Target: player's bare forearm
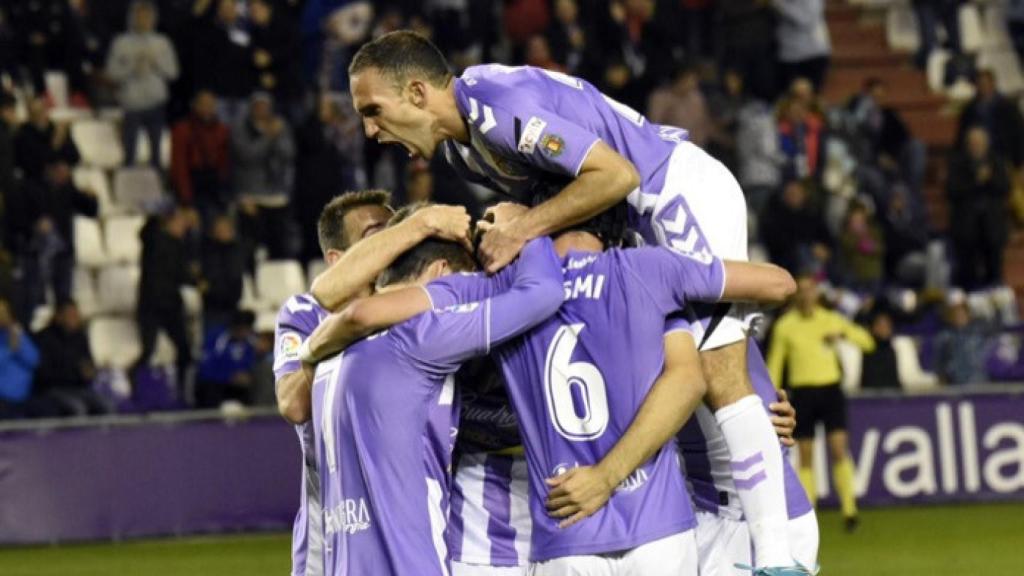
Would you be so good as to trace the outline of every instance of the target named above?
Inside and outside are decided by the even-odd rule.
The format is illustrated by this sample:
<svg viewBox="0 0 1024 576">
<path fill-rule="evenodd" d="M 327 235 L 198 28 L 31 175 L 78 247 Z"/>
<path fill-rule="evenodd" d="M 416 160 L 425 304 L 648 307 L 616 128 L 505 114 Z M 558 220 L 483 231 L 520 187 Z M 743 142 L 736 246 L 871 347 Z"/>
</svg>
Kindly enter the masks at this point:
<svg viewBox="0 0 1024 576">
<path fill-rule="evenodd" d="M 306 349 L 303 360 L 309 362 L 315 362 L 343 350 L 357 340 L 375 332 L 385 329 L 430 309 L 431 303 L 426 291 L 419 287 L 406 288 L 355 300 L 339 312 L 332 314 L 320 324 L 303 345 Z"/>
<path fill-rule="evenodd" d="M 661 374 L 645 398 L 632 423 L 615 445 L 596 466 L 576 468 L 547 481 L 551 488 L 546 505 L 551 515 L 557 518 L 568 518 L 560 523 L 560 527 L 567 527 L 592 514 L 607 502 L 617 486 L 668 442 L 682 427 L 700 403 L 707 389 L 700 368 L 700 359 L 692 336 L 685 332 L 673 332 L 665 336 L 665 365 Z"/>
<path fill-rule="evenodd" d="M 796 283 L 791 274 L 784 269 L 772 264 L 765 264 L 737 261 L 724 261 L 726 281 L 722 299 L 726 301 L 737 301 L 754 302 L 762 304 L 777 305 L 782 304 L 796 292 Z"/>
<path fill-rule="evenodd" d="M 282 376 L 277 382 L 275 388 L 277 404 L 281 416 L 287 421 L 296 425 L 309 421 L 312 415 L 311 400 L 311 380 L 307 370 L 301 369 Z"/>
<path fill-rule="evenodd" d="M 623 200 L 640 184 L 640 177 L 634 165 L 602 142 L 598 142 L 588 155 L 577 177 L 554 197 L 533 208 L 515 220 L 515 226 L 523 231 L 529 239 L 551 234 L 594 217 Z"/>
</svg>

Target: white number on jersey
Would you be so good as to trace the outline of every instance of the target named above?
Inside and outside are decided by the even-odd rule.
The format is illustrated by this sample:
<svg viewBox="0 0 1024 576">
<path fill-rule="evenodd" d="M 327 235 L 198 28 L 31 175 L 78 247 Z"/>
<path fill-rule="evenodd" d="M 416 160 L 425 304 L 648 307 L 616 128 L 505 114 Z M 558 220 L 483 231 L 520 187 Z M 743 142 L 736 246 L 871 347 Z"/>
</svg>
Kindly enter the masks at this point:
<svg viewBox="0 0 1024 576">
<path fill-rule="evenodd" d="M 544 387 L 550 418 L 555 429 L 560 435 L 572 441 L 585 441 L 600 437 L 606 429 L 609 419 L 608 404 L 604 377 L 594 364 L 580 361 L 571 362 L 572 355 L 577 345 L 579 335 L 586 326 L 581 323 L 560 327 L 549 347 L 545 364 Z M 583 414 L 578 414 L 573 399 L 574 388 L 578 394 Z"/>
<path fill-rule="evenodd" d="M 340 353 L 330 360 L 319 363 L 313 384 L 314 391 L 318 386 L 326 386 L 322 398 L 321 433 L 325 456 L 329 473 L 334 474 L 337 470 L 337 461 L 336 442 L 334 426 L 334 411 L 337 382 L 336 374 L 344 353 Z"/>
</svg>

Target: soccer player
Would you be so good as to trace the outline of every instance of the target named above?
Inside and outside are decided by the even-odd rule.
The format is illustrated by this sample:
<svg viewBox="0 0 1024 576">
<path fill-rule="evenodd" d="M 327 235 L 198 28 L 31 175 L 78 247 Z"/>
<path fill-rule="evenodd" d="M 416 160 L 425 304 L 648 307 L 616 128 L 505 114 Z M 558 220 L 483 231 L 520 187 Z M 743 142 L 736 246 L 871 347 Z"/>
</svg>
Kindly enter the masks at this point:
<svg viewBox="0 0 1024 576">
<path fill-rule="evenodd" d="M 672 344 L 686 360 L 685 380 L 658 378 L 665 356 L 662 345 L 666 316 L 684 307 L 688 298 L 782 300 L 791 290 L 792 278 L 776 267 L 682 257 L 662 247 L 604 251 L 600 238 L 585 229 L 562 233 L 555 242 L 563 263 L 566 301 L 556 314 L 525 336 L 494 352 L 502 365 L 526 449 L 532 518 L 531 575 L 634 573 L 654 576 L 698 573 L 693 511 L 677 468 L 674 444 L 669 442 L 705 393 L 695 341 L 685 332 Z M 436 307 L 486 297 L 495 286 L 471 275 L 450 277 L 427 286 Z M 583 485 L 596 496 L 580 500 L 559 496 L 560 489 Z"/>
<path fill-rule="evenodd" d="M 448 575 L 448 558 L 444 540 L 452 434 L 456 421 L 453 375 L 464 362 L 525 331 L 552 314 L 562 303 L 562 272 L 548 238 L 532 241 L 508 272 L 490 282 L 508 282 L 497 295 L 441 311 L 429 311 L 354 344 L 317 367 L 313 392 L 314 422 L 320 455 L 320 474 L 324 499 L 326 575 Z M 360 307 L 415 300 L 427 311 L 431 305 L 423 289 L 407 290 L 448 274 L 477 268 L 469 253 L 456 243 L 427 240 L 400 257 L 378 280 L 379 295 L 353 305 Z M 344 321 L 328 321 L 306 342 L 303 358 L 316 362 Z M 349 309 L 337 318 L 363 314 Z"/>
<path fill-rule="evenodd" d="M 467 236 L 469 217 L 463 208 L 438 205 L 421 211 L 401 225 L 383 231 L 373 239 L 366 237 L 381 230 L 391 216 L 390 195 L 379 189 L 341 194 L 325 206 L 318 221 L 318 234 L 325 261 L 332 266 L 321 281 L 319 295 L 301 294 L 290 297 L 278 312 L 275 335 L 274 366 L 278 406 L 283 418 L 296 425 L 303 456 L 303 478 L 299 508 L 293 528 L 292 576 L 317 576 L 323 573 L 321 558 L 322 534 L 319 486 L 313 442 L 313 429 L 308 423 L 311 413 L 310 401 L 311 373 L 302 370 L 298 352 L 303 343 L 326 316 L 329 309 L 320 305 L 321 298 L 336 307 L 364 293 L 375 277 L 404 251 L 429 236 L 457 238 Z"/>
<path fill-rule="evenodd" d="M 536 68 L 489 65 L 469 67 L 460 78 L 453 77 L 441 53 L 429 41 L 406 30 L 387 34 L 363 46 L 350 64 L 351 92 L 369 138 L 403 145 L 411 155 L 429 158 L 441 147 L 452 166 L 468 179 L 488 185 L 523 202 L 532 201 L 538 190 L 557 189 L 557 193 L 510 221 L 496 225 L 481 244 L 481 259 L 491 273 L 510 261 L 526 241 L 584 221 L 627 199 L 631 210 L 631 225 L 651 244 L 667 246 L 681 254 L 707 261 L 714 256 L 746 261 L 746 207 L 741 189 L 729 170 L 687 140 L 685 130 L 651 124 L 641 114 L 605 96 L 584 80 Z M 739 494 L 750 525 L 757 559 L 769 574 L 785 574 L 793 562 L 788 548 L 782 465 L 773 428 L 746 376 L 746 315 L 741 308 L 706 309 L 702 323 L 716 326 L 701 343 L 701 359 L 708 386 L 707 404 L 714 410 L 732 455 L 739 461 L 762 455 L 766 480 Z"/>
</svg>

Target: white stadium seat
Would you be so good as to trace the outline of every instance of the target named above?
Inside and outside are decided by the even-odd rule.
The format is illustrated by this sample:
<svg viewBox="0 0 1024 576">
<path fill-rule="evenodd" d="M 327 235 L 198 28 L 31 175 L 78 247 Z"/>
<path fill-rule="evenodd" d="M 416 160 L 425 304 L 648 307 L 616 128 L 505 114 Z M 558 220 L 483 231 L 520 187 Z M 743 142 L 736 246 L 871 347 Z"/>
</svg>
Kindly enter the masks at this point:
<svg viewBox="0 0 1024 576">
<path fill-rule="evenodd" d="M 77 262 L 85 266 L 94 267 L 102 266 L 109 260 L 103 245 L 101 231 L 98 221 L 90 218 L 75 216 L 73 222 L 73 231 Z"/>
<path fill-rule="evenodd" d="M 121 263 L 136 263 L 140 259 L 142 247 L 139 233 L 145 223 L 145 218 L 141 216 L 117 216 L 109 218 L 104 221 L 104 236 L 109 258 L 113 261 Z"/>
<path fill-rule="evenodd" d="M 307 279 L 310 284 L 323 272 L 328 268 L 327 263 L 322 259 L 315 259 L 317 260 L 310 261 L 307 266 Z"/>
<path fill-rule="evenodd" d="M 933 389 L 939 385 L 938 377 L 933 373 L 925 371 L 920 364 L 917 347 L 914 340 L 907 336 L 894 336 L 891 341 L 896 358 L 898 378 L 904 391 L 917 391 Z"/>
<path fill-rule="evenodd" d="M 863 354 L 860 348 L 853 344 L 844 340 L 840 340 L 835 346 L 842 371 L 842 378 L 841 387 L 846 394 L 855 393 L 860 389 L 863 365 Z"/>
<path fill-rule="evenodd" d="M 256 312 L 267 307 L 261 302 L 256 294 L 254 281 L 247 272 L 243 277 L 242 295 L 238 307 L 244 310 L 248 310 Z"/>
<path fill-rule="evenodd" d="M 101 216 L 110 214 L 114 211 L 114 207 L 111 192 L 110 182 L 105 171 L 101 168 L 86 166 L 78 166 L 73 169 L 72 176 L 73 182 L 76 187 L 83 190 L 88 190 L 96 195 L 99 205 L 99 211 Z"/>
<path fill-rule="evenodd" d="M 146 166 L 135 166 L 118 169 L 114 174 L 114 198 L 119 205 L 133 212 L 144 212 L 165 198 L 163 187 L 158 173 L 153 168 Z"/>
<path fill-rule="evenodd" d="M 951 57 L 949 51 L 942 49 L 935 49 L 929 56 L 926 68 L 926 73 L 928 85 L 933 92 L 942 93 L 946 92 L 945 79 L 945 74 L 946 66 Z"/>
<path fill-rule="evenodd" d="M 110 169 L 115 168 L 123 164 L 124 158 L 123 151 L 118 132 L 110 121 L 87 119 L 73 122 L 71 126 L 71 135 L 81 154 L 83 162 L 90 165 Z"/>
<path fill-rule="evenodd" d="M 272 333 L 276 330 L 277 314 L 275 311 L 268 311 L 260 311 L 257 315 L 254 327 L 257 333 L 263 333 L 267 332 Z"/>
<path fill-rule="evenodd" d="M 958 16 L 959 20 L 961 47 L 964 52 L 972 54 L 978 52 L 983 46 L 985 42 L 985 33 L 982 24 L 982 18 L 977 6 L 967 3 L 960 7 Z"/>
<path fill-rule="evenodd" d="M 76 266 L 73 273 L 72 296 L 78 306 L 80 311 L 84 317 L 90 317 L 98 311 L 99 307 L 99 301 L 94 276 L 91 270 L 80 266 Z"/>
<path fill-rule="evenodd" d="M 143 130 L 138 134 L 136 164 L 148 164 L 150 160 L 149 140 L 147 135 Z M 164 130 L 161 136 L 159 156 L 161 167 L 167 169 L 170 164 L 170 152 L 171 144 L 169 131 Z"/>
<path fill-rule="evenodd" d="M 260 301 L 275 310 L 279 307 L 291 296 L 295 294 L 305 292 L 307 288 L 301 265 L 298 261 L 288 260 L 269 260 L 257 264 L 256 277 L 256 292 Z"/>
<path fill-rule="evenodd" d="M 133 320 L 122 317 L 104 317 L 96 317 L 90 321 L 88 330 L 89 342 L 94 361 L 99 367 L 127 368 L 136 360 L 141 352 L 141 345 L 138 334 L 136 324 Z"/>
<path fill-rule="evenodd" d="M 894 2 L 889 8 L 886 15 L 886 33 L 888 45 L 894 50 L 904 52 L 913 52 L 918 50 L 920 40 L 915 16 L 908 2 Z"/>
<path fill-rule="evenodd" d="M 100 270 L 97 283 L 100 308 L 104 313 L 130 313 L 135 311 L 136 306 L 140 272 L 139 265 L 117 265 L 105 267 Z"/>
</svg>

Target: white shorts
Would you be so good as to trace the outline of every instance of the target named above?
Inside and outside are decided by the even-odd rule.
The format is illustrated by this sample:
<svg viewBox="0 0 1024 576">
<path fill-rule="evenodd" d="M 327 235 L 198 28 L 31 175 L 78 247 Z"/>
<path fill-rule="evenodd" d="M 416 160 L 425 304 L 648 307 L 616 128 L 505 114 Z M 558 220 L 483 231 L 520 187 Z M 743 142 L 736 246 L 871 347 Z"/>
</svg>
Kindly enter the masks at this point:
<svg viewBox="0 0 1024 576">
<path fill-rule="evenodd" d="M 724 259 L 748 261 L 747 232 L 748 221 L 745 197 L 737 180 L 724 165 L 691 142 L 683 142 L 677 146 L 670 159 L 663 189 L 656 199 L 631 196 L 630 202 L 644 214 L 650 213 L 652 228 L 658 244 L 685 254 L 707 253 Z M 749 308 L 734 305 L 701 346 L 700 350 L 710 350 L 746 339 L 749 326 Z M 653 206 L 642 204 L 653 200 Z"/>
<path fill-rule="evenodd" d="M 750 573 L 735 568 L 735 564 L 753 565 L 752 548 L 746 521 L 727 518 L 705 511 L 697 511 L 698 525 L 696 529 L 700 576 L 738 576 Z M 816 567 L 819 542 L 818 526 L 815 513 L 811 511 L 806 514 L 788 521 L 787 528 L 790 550 L 794 560 L 803 566 L 810 568 Z"/>
<path fill-rule="evenodd" d="M 527 565 L 511 567 L 498 567 L 483 565 L 470 564 L 453 561 L 451 564 L 451 576 L 527 576 Z"/>
<path fill-rule="evenodd" d="M 736 563 L 751 565 L 751 544 L 748 527 L 745 521 L 727 518 L 705 511 L 697 511 L 698 524 L 696 530 L 696 536 L 699 560 L 699 572 L 701 576 L 739 576 L 745 572 L 734 567 Z"/>
<path fill-rule="evenodd" d="M 531 563 L 528 575 L 533 576 L 697 576 L 698 569 L 696 540 L 693 529 L 644 544 L 624 552 L 582 556 L 568 556 L 541 562 Z"/>
</svg>

